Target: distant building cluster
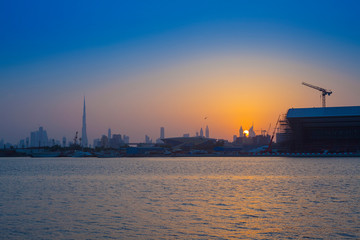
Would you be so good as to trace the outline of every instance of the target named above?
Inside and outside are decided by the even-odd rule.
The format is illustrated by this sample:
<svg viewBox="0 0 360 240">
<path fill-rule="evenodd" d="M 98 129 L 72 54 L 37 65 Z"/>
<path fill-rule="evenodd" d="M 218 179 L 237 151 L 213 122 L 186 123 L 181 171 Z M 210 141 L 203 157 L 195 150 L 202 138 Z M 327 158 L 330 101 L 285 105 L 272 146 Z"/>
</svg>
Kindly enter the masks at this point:
<svg viewBox="0 0 360 240">
<path fill-rule="evenodd" d="M 47 131 L 42 127 L 38 127 L 40 128 L 36 131 L 31 132 L 29 137 L 20 140 L 17 145 L 18 148 L 27 148 L 32 147 L 30 148 L 46 147 L 50 147 L 61 144 L 59 140 L 51 139 L 48 138 L 48 136 Z M 5 144 L 4 145 L 4 140 L 0 141 L 0 147 L 3 148 L 9 148 L 13 146 L 9 143 Z M 64 146 L 66 143 L 66 139 L 64 136 L 63 140 Z"/>
<path fill-rule="evenodd" d="M 113 148 L 115 149 L 123 147 L 127 144 L 129 144 L 129 136 L 125 135 L 122 136 L 121 134 L 111 134 L 111 130 L 109 127 L 108 131 L 108 135 L 102 135 L 102 137 L 100 138 L 94 139 L 93 146 L 95 148 Z"/>
<path fill-rule="evenodd" d="M 66 137 L 63 137 L 61 141 L 53 139 L 49 139 L 47 131 L 43 127 L 39 127 L 39 129 L 30 133 L 30 137 L 20 140 L 18 144 L 14 146 L 17 148 L 37 148 L 57 146 L 65 147 L 69 147 L 73 145 L 78 145 L 85 148 L 87 147 L 100 148 L 113 148 L 115 149 L 123 147 L 130 143 L 130 137 L 126 135 L 116 134 L 112 134 L 110 127 L 108 130 L 107 135 L 103 135 L 99 138 L 94 139 L 92 146 L 88 144 L 86 124 L 86 117 L 85 98 L 84 100 L 83 114 L 82 123 L 82 127 L 81 138 L 78 139 L 77 132 L 73 141 L 67 141 Z M 150 136 L 145 135 L 144 143 L 148 145 L 160 144 L 164 144 L 165 134 L 165 128 L 160 126 L 160 135 L 154 143 Z M 195 137 L 206 138 L 210 138 L 210 131 L 208 126 L 206 126 L 205 131 L 205 137 L 204 134 L 203 128 L 200 129 L 200 136 L 197 131 Z M 3 139 L 0 142 L 0 148 L 6 148 L 15 147 L 9 143 L 5 143 Z M 189 138 L 191 137 L 189 133 L 186 133 L 182 135 L 185 138 Z"/>
<path fill-rule="evenodd" d="M 105 148 L 118 149 L 137 144 L 135 143 L 130 143 L 130 136 L 119 134 L 112 134 L 110 127 L 106 133 L 99 138 L 94 139 L 92 147 L 88 142 L 87 131 L 86 107 L 85 98 L 84 96 L 83 106 L 82 125 L 81 134 L 78 139 L 78 133 L 77 131 L 73 140 L 74 141 L 67 141 L 66 137 L 63 137 L 61 142 L 54 139 L 49 139 L 47 131 L 42 126 L 36 131 L 31 132 L 29 137 L 21 140 L 16 147 L 19 148 L 39 148 L 56 146 L 68 147 L 75 146 L 85 148 Z M 210 130 L 207 124 L 204 129 L 202 126 L 193 136 L 189 133 L 184 133 L 182 137 L 170 138 L 165 138 L 165 128 L 160 126 L 160 132 L 159 137 L 154 141 L 149 135 L 145 135 L 143 143 L 136 143 L 144 147 L 157 147 L 161 146 L 179 144 L 175 147 L 187 149 L 194 147 L 206 148 L 212 146 L 216 143 L 216 139 L 210 139 Z M 233 144 L 248 145 L 254 145 L 264 144 L 269 140 L 268 138 L 264 139 L 260 136 L 256 136 L 253 125 L 245 136 L 242 126 L 240 128 L 239 133 L 239 137 L 234 136 Z M 0 140 L 0 147 L 5 148 L 10 148 L 11 144 L 4 143 L 4 140 Z"/>
<path fill-rule="evenodd" d="M 44 127 L 40 127 L 38 131 L 31 132 L 30 137 L 30 146 L 33 147 L 41 147 L 48 146 L 49 144 L 48 138 L 47 131 L 42 128 Z"/>
<path fill-rule="evenodd" d="M 260 149 L 260 148 L 264 148 L 269 144 L 270 140 L 270 135 L 265 132 L 267 131 L 262 131 L 262 135 L 256 135 L 253 124 L 249 130 L 244 130 L 242 126 L 240 126 L 239 132 L 239 136 L 235 135 L 233 137 L 233 143 L 228 146 L 235 147 L 241 147 L 242 151 L 260 151 L 265 149 Z"/>
</svg>

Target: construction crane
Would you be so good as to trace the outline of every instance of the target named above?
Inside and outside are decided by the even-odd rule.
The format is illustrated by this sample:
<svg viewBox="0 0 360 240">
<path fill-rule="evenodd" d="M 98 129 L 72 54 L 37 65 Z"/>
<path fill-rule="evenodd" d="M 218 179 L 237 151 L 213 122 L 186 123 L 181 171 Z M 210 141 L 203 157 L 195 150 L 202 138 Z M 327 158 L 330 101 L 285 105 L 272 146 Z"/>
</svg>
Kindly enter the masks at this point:
<svg viewBox="0 0 360 240">
<path fill-rule="evenodd" d="M 326 101 L 325 99 L 326 95 L 330 95 L 329 96 L 333 93 L 332 92 L 331 90 L 327 90 L 323 88 L 309 84 L 305 82 L 302 82 L 302 84 L 309 87 L 317 90 L 322 92 L 321 97 L 322 95 L 322 107 L 326 107 Z"/>
<path fill-rule="evenodd" d="M 281 115 L 279 115 L 279 116 L 276 123 L 274 130 L 270 139 L 270 141 L 267 149 L 266 152 L 271 152 L 271 148 L 273 141 L 277 128 L 278 124 L 280 120 Z M 269 128 L 270 130 L 270 127 Z"/>
<path fill-rule="evenodd" d="M 270 133 L 271 124 L 270 122 L 269 127 L 267 131 L 268 136 Z"/>
<path fill-rule="evenodd" d="M 77 145 L 78 133 L 78 132 L 77 130 L 74 138 L 74 145 Z"/>
</svg>

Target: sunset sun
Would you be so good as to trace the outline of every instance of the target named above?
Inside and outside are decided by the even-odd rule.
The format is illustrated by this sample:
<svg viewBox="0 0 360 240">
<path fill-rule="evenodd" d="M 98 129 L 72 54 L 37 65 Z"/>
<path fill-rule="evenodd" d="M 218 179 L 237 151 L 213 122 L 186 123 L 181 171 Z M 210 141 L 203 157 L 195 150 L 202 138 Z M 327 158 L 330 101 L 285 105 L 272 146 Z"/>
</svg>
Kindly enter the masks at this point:
<svg viewBox="0 0 360 240">
<path fill-rule="evenodd" d="M 249 135 L 249 131 L 248 130 L 244 130 L 243 133 L 247 138 Z"/>
</svg>

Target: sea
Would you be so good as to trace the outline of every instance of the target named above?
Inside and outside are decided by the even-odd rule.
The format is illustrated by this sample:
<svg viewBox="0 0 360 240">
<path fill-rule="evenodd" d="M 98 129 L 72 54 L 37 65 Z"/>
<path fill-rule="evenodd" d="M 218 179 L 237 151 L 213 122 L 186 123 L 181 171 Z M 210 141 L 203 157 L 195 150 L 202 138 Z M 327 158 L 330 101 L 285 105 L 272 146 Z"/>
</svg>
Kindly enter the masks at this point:
<svg viewBox="0 0 360 240">
<path fill-rule="evenodd" d="M 0 158 L 0 239 L 360 239 L 360 157 L 338 158 L 236 157 L 208 157 L 160 158 Z"/>
</svg>

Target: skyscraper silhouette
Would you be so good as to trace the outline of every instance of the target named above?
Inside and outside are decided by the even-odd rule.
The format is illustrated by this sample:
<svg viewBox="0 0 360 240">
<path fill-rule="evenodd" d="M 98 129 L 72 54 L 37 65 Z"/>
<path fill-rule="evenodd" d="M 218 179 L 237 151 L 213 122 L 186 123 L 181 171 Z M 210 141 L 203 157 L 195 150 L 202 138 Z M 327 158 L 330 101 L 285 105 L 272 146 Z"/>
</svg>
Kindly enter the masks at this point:
<svg viewBox="0 0 360 240">
<path fill-rule="evenodd" d="M 160 130 L 160 139 L 164 139 L 165 137 L 165 132 L 164 127 L 161 127 Z"/>
<path fill-rule="evenodd" d="M 110 142 L 111 137 L 112 139 L 111 129 L 109 127 L 108 132 L 108 139 Z"/>
<path fill-rule="evenodd" d="M 249 130 L 249 137 L 255 137 L 256 135 L 255 131 L 254 130 L 254 123 Z"/>
<path fill-rule="evenodd" d="M 205 135 L 206 138 L 209 138 L 209 130 L 208 126 L 206 126 Z"/>
<path fill-rule="evenodd" d="M 86 130 L 86 113 L 85 100 L 85 96 L 84 99 L 83 113 L 82 130 L 82 136 L 81 143 L 83 147 L 87 147 L 88 146 L 88 142 Z"/>
</svg>

